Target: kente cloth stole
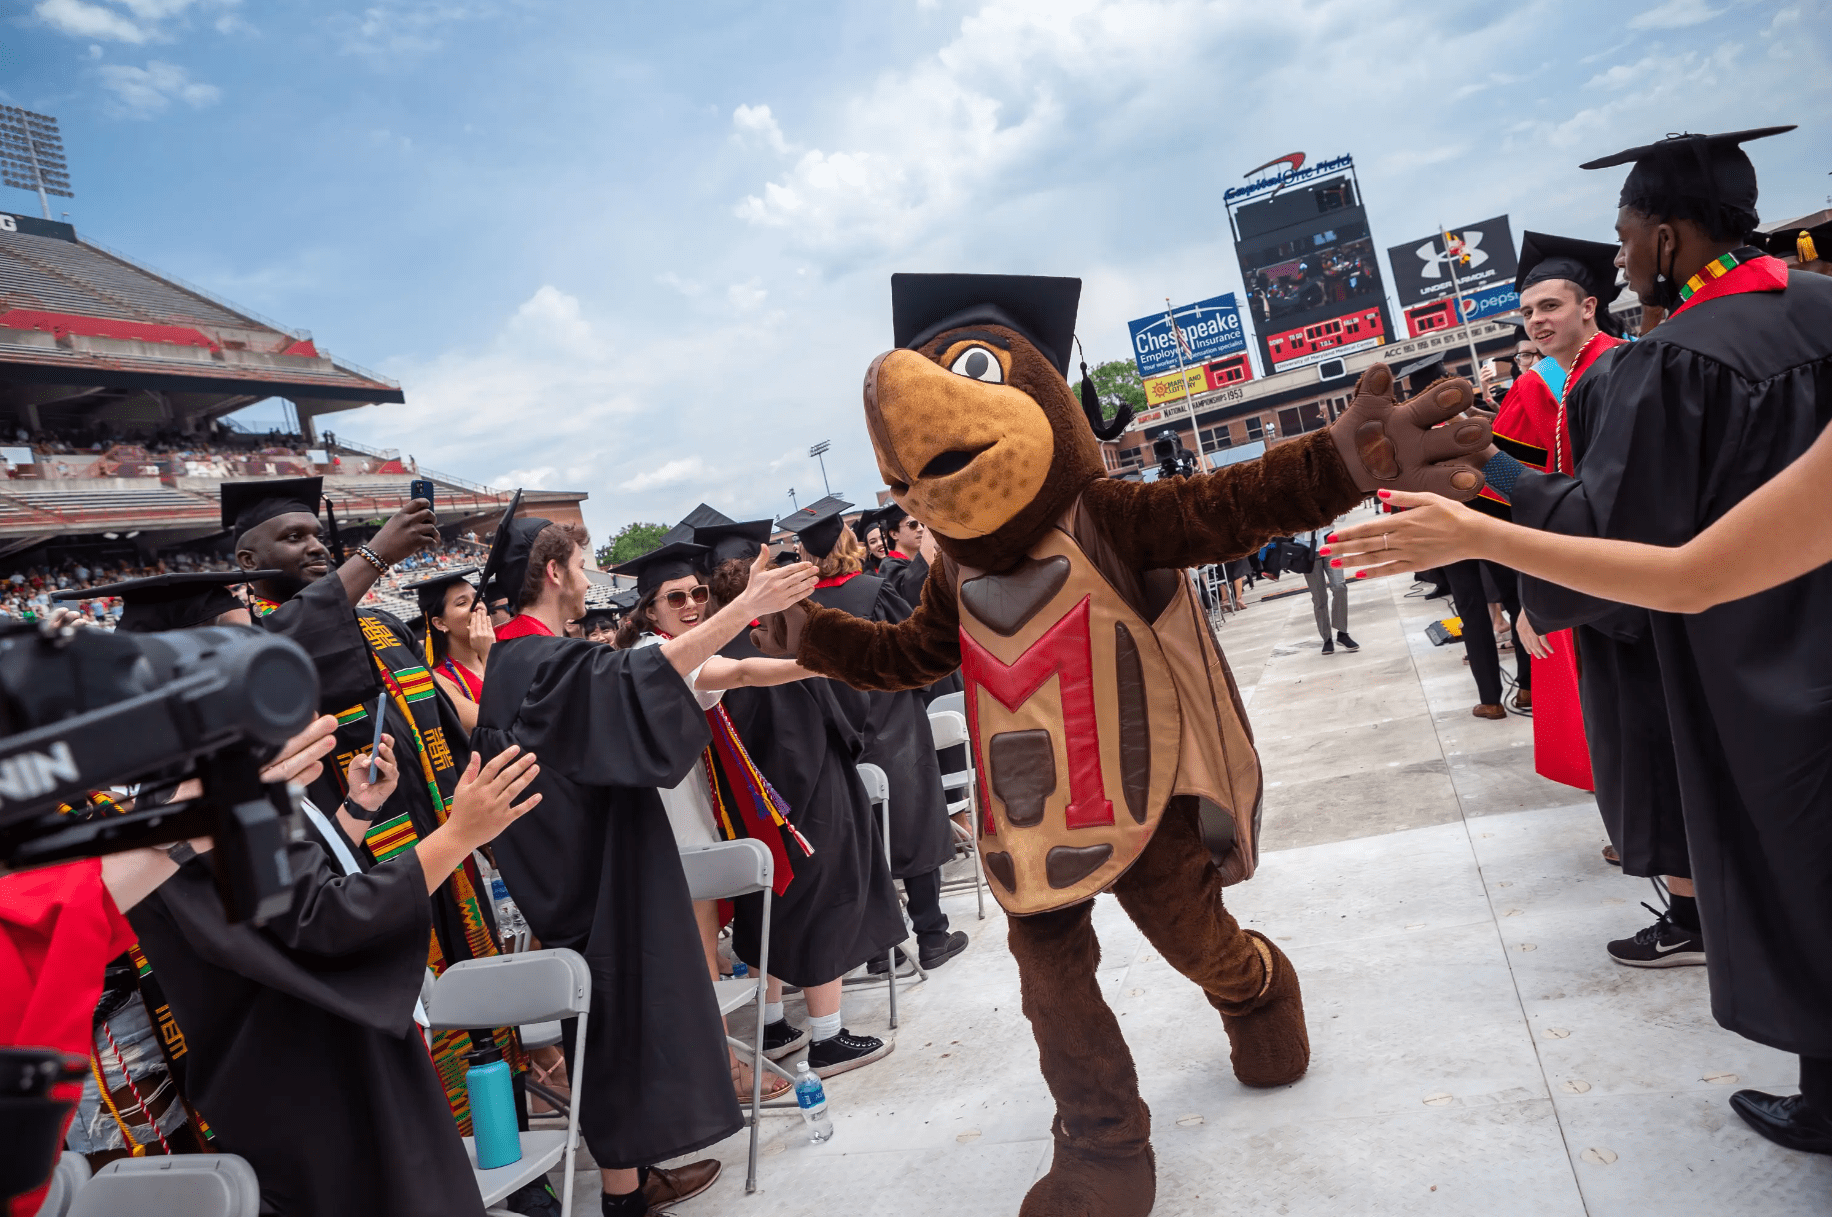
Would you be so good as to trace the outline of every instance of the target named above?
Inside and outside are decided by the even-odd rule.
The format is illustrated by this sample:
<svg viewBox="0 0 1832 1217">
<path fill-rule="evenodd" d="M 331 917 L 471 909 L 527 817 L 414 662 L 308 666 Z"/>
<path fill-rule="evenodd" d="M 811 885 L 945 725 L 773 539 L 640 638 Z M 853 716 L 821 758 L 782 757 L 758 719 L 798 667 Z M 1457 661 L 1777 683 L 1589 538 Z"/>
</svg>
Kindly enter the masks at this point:
<svg viewBox="0 0 1832 1217">
<path fill-rule="evenodd" d="M 379 620 L 359 612 L 358 623 L 388 697 L 409 727 L 410 742 L 439 825 L 445 820 L 459 773 L 438 718 L 436 687 L 419 656 Z M 453 953 L 461 958 L 488 958 L 501 953 L 485 921 L 479 894 L 483 882 L 469 856 L 441 885 L 441 893 L 454 904 L 463 928 L 463 942 L 451 944 Z M 431 1054 L 462 1136 L 471 1134 L 468 1095 L 463 1076 L 468 1066 L 462 1055 L 473 1046 L 466 1030 L 432 1032 Z M 331 767 L 339 790 L 348 795 L 345 773 L 350 758 L 367 747 L 373 735 L 372 704 L 354 706 L 337 714 L 339 734 L 346 746 Z M 377 864 L 416 846 L 420 838 L 408 812 L 369 827 L 363 842 Z M 500 1028 L 492 1034 L 515 1072 L 527 1069 L 527 1058 L 511 1028 Z M 449 964 L 436 927 L 429 937 L 427 966 L 438 976 Z M 264 617 L 279 607 L 276 603 L 252 597 L 254 613 Z M 409 761 L 399 740 L 394 749 L 406 780 Z"/>
<path fill-rule="evenodd" d="M 788 845 L 791 839 L 804 857 L 811 857 L 814 849 L 787 818 L 788 806 L 755 766 L 722 705 L 716 705 L 705 712 L 712 734 L 712 742 L 702 754 L 716 827 L 724 841 L 746 837 L 759 840 L 770 850 L 773 858 L 772 890 L 779 897 L 785 892 L 794 875 Z"/>
</svg>

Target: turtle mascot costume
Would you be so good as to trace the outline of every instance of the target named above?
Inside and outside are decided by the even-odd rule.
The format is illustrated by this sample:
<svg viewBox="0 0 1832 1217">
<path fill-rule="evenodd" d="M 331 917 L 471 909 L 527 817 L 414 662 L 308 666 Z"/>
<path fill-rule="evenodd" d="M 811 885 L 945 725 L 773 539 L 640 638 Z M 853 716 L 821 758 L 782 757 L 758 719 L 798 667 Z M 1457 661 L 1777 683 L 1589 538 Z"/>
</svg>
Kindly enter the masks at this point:
<svg viewBox="0 0 1832 1217">
<path fill-rule="evenodd" d="M 1352 403 L 1331 426 L 1215 472 L 1146 483 L 1106 477 L 1096 437 L 1112 439 L 1130 418 L 1107 423 L 1084 371 L 1079 402 L 1066 377 L 1080 290 L 1078 278 L 899 274 L 891 280 L 896 349 L 877 356 L 864 376 L 864 412 L 880 469 L 896 501 L 934 533 L 941 552 L 909 619 L 875 623 L 806 601 L 758 626 L 757 645 L 861 689 L 916 689 L 961 669 L 978 780 L 978 837 L 988 882 L 1003 907 L 1043 1074 L 1056 1103 L 1053 1166 L 1026 1195 L 1022 1217 L 1143 1217 L 1156 1196 L 1148 1113 L 1118 1021 L 1098 991 L 1092 897 L 1109 890 L 1163 958 L 1202 989 L 1220 1015 L 1238 1080 L 1257 1087 L 1291 1084 L 1307 1070 L 1309 1048 L 1298 980 L 1288 958 L 1262 934 L 1242 929 L 1223 905 L 1222 888 L 1254 874 L 1262 778 L 1245 710 L 1185 568 L 1237 559 L 1275 537 L 1325 526 L 1379 487 L 1425 489 L 1468 500 L 1483 484 L 1472 457 L 1490 442 L 1486 423 L 1457 418 L 1474 400 L 1466 380 L 1442 380 L 1403 406 L 1394 402 L 1390 371 L 1378 364 L 1362 375 Z"/>
</svg>

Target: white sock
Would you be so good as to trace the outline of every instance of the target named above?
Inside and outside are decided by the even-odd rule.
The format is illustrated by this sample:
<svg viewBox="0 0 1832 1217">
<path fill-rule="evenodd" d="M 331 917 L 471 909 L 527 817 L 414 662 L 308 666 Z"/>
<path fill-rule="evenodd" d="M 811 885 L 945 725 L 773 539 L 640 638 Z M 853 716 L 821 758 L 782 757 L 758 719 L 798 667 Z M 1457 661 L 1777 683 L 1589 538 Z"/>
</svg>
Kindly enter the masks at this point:
<svg viewBox="0 0 1832 1217">
<path fill-rule="evenodd" d="M 832 1038 L 842 1030 L 842 1013 L 837 1011 L 832 1014 L 824 1016 L 809 1016 L 809 1027 L 813 1042 L 819 1042 Z"/>
<path fill-rule="evenodd" d="M 765 1024 L 772 1024 L 784 1020 L 784 1006 L 782 1002 L 766 1002 L 764 1008 Z"/>
</svg>

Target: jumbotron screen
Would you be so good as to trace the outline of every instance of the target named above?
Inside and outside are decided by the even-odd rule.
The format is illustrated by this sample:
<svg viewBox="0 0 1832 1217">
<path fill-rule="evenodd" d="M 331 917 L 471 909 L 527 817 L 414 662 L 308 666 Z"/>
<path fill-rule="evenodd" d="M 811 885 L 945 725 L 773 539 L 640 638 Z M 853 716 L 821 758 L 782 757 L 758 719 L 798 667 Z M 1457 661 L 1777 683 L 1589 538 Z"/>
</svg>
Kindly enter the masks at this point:
<svg viewBox="0 0 1832 1217">
<path fill-rule="evenodd" d="M 1267 197 L 1231 205 L 1237 251 L 1246 290 L 1246 311 L 1258 339 L 1264 367 L 1273 374 L 1385 344 L 1392 334 L 1377 255 L 1351 166 L 1342 158 L 1327 165 L 1344 171 L 1276 189 Z M 1258 192 L 1253 186 L 1238 193 Z"/>
</svg>

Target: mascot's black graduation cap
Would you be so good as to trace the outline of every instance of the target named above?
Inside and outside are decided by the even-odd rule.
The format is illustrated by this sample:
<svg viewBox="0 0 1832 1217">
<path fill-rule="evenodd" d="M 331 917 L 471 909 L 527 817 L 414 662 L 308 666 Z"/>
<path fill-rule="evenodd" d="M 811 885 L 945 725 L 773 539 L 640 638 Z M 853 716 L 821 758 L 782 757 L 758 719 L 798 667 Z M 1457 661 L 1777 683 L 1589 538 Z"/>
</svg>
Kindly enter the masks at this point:
<svg viewBox="0 0 1832 1217">
<path fill-rule="evenodd" d="M 823 559 L 832 552 L 844 527 L 843 513 L 853 505 L 836 496 L 828 496 L 776 523 L 778 529 L 794 532 L 800 540 L 803 551 L 815 560 Z"/>
<path fill-rule="evenodd" d="M 227 590 L 231 586 L 280 576 L 283 572 L 273 570 L 177 573 L 130 580 L 89 589 L 71 589 L 52 593 L 51 600 L 70 601 L 118 597 L 124 602 L 117 628 L 124 632 L 153 633 L 212 624 L 219 615 L 245 606 Z"/>
<path fill-rule="evenodd" d="M 893 341 L 896 347 L 915 350 L 949 329 L 991 324 L 1015 330 L 1029 340 L 1066 379 L 1069 367 L 1082 284 L 1080 278 L 1018 275 L 893 273 L 892 278 Z M 1103 421 L 1101 407 L 1084 361 L 1080 393 L 1082 408 L 1098 438 L 1115 439 L 1131 423 L 1132 411 L 1124 406 L 1112 422 Z"/>
<path fill-rule="evenodd" d="M 231 530 L 236 543 L 250 530 L 280 515 L 301 512 L 318 517 L 322 498 L 323 477 L 309 477 L 248 482 L 225 482 L 220 489 L 221 527 Z"/>
</svg>

